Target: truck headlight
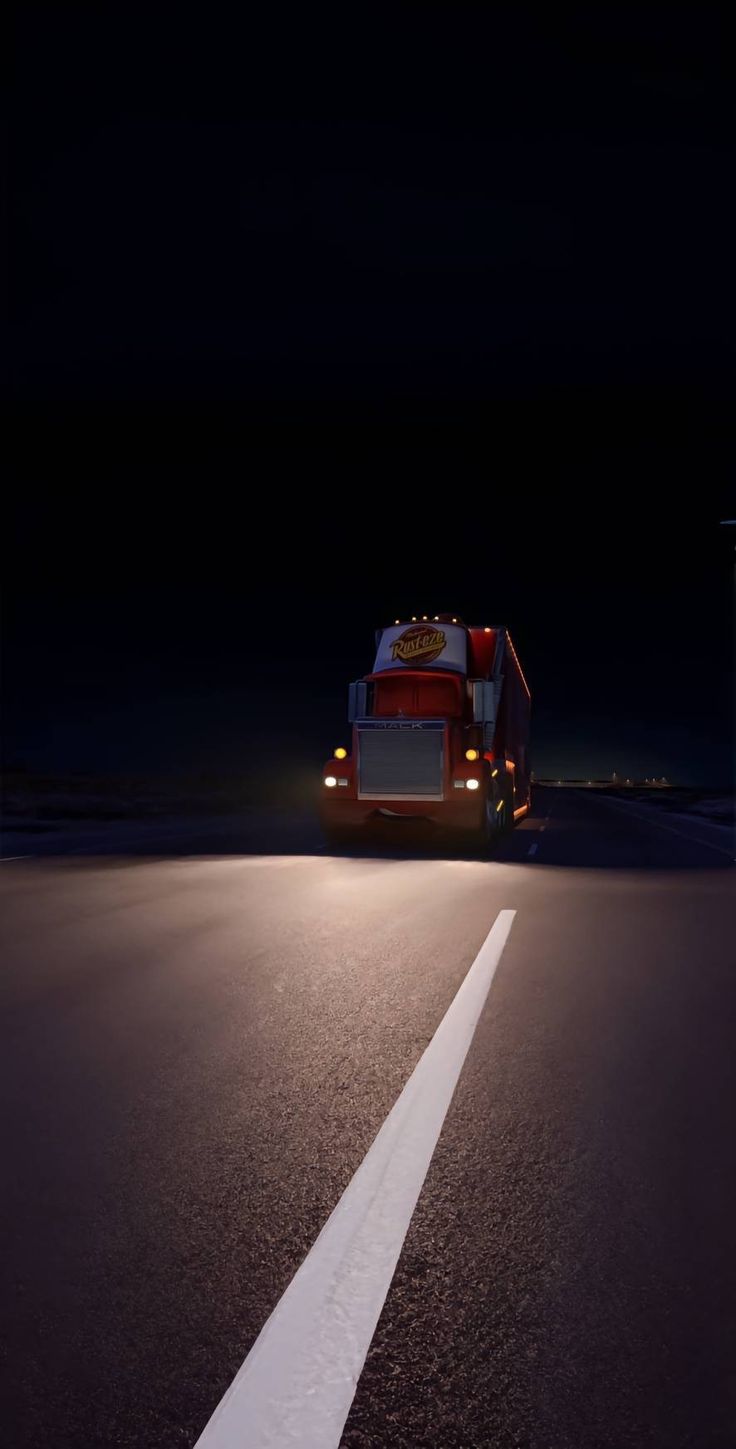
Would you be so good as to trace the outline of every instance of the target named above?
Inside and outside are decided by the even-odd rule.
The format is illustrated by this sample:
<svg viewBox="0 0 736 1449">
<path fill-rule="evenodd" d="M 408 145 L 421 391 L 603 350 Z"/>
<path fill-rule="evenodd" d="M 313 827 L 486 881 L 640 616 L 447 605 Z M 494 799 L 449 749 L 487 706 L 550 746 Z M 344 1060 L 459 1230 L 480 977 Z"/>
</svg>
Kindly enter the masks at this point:
<svg viewBox="0 0 736 1449">
<path fill-rule="evenodd" d="M 336 777 L 332 775 L 327 775 L 329 776 L 324 777 L 324 785 L 329 788 L 335 787 L 337 783 Z"/>
<path fill-rule="evenodd" d="M 479 787 L 480 781 L 476 778 L 469 778 L 466 783 L 467 790 L 477 790 Z"/>
</svg>

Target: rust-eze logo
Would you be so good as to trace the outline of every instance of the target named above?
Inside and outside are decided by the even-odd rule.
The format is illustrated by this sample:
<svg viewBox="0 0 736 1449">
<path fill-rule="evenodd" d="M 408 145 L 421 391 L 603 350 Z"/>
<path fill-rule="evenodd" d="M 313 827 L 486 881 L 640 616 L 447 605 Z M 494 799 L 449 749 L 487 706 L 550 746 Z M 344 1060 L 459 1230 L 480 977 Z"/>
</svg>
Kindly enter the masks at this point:
<svg viewBox="0 0 736 1449">
<path fill-rule="evenodd" d="M 417 624 L 409 627 L 396 639 L 391 642 L 392 660 L 404 663 L 431 663 L 439 657 L 446 645 L 446 636 L 443 630 L 433 628 L 424 624 Z"/>
</svg>

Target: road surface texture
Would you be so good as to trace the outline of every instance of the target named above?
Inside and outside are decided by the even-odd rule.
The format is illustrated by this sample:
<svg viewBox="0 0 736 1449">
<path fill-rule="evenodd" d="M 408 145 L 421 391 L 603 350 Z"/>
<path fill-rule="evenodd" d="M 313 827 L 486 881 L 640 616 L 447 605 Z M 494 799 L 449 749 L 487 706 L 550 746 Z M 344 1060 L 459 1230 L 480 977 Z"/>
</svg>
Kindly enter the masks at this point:
<svg viewBox="0 0 736 1449">
<path fill-rule="evenodd" d="M 0 868 L 2 900 L 2 1150 L 3 1442 L 13 1449 L 192 1446 L 372 1143 L 502 910 L 517 912 L 417 1203 L 340 1442 L 345 1448 L 513 1449 L 732 1449 L 736 1441 L 736 901 L 729 836 L 681 824 L 678 833 L 590 795 L 538 790 L 533 814 L 491 860 L 427 853 L 329 856 L 306 825 L 300 841 L 230 840 L 216 855 L 90 856 L 5 860 Z"/>
</svg>

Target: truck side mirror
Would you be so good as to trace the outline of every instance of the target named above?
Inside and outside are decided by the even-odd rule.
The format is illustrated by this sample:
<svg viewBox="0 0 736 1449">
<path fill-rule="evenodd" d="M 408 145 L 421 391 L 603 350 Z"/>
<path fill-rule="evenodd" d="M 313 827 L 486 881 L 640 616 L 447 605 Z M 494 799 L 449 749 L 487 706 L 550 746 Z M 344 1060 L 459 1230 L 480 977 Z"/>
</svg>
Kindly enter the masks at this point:
<svg viewBox="0 0 736 1449">
<path fill-rule="evenodd" d="M 365 681 L 358 681 L 349 684 L 348 719 L 349 723 L 354 723 L 356 719 L 365 718 L 367 707 L 367 685 Z"/>
<path fill-rule="evenodd" d="M 495 720 L 495 693 L 493 681 L 475 680 L 472 682 L 473 700 L 473 718 L 475 723 L 484 724 L 493 724 Z"/>
</svg>

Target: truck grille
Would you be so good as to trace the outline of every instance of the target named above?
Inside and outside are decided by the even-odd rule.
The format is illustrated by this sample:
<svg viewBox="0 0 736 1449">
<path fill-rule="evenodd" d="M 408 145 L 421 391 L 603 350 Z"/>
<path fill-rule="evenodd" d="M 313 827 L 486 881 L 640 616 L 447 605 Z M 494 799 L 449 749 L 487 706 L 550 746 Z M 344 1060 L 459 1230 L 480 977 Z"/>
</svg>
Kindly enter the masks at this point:
<svg viewBox="0 0 736 1449">
<path fill-rule="evenodd" d="M 387 727 L 368 725 L 358 727 L 359 775 L 359 798 L 404 799 L 418 798 L 442 799 L 443 724 L 433 721 L 411 726 Z"/>
</svg>

